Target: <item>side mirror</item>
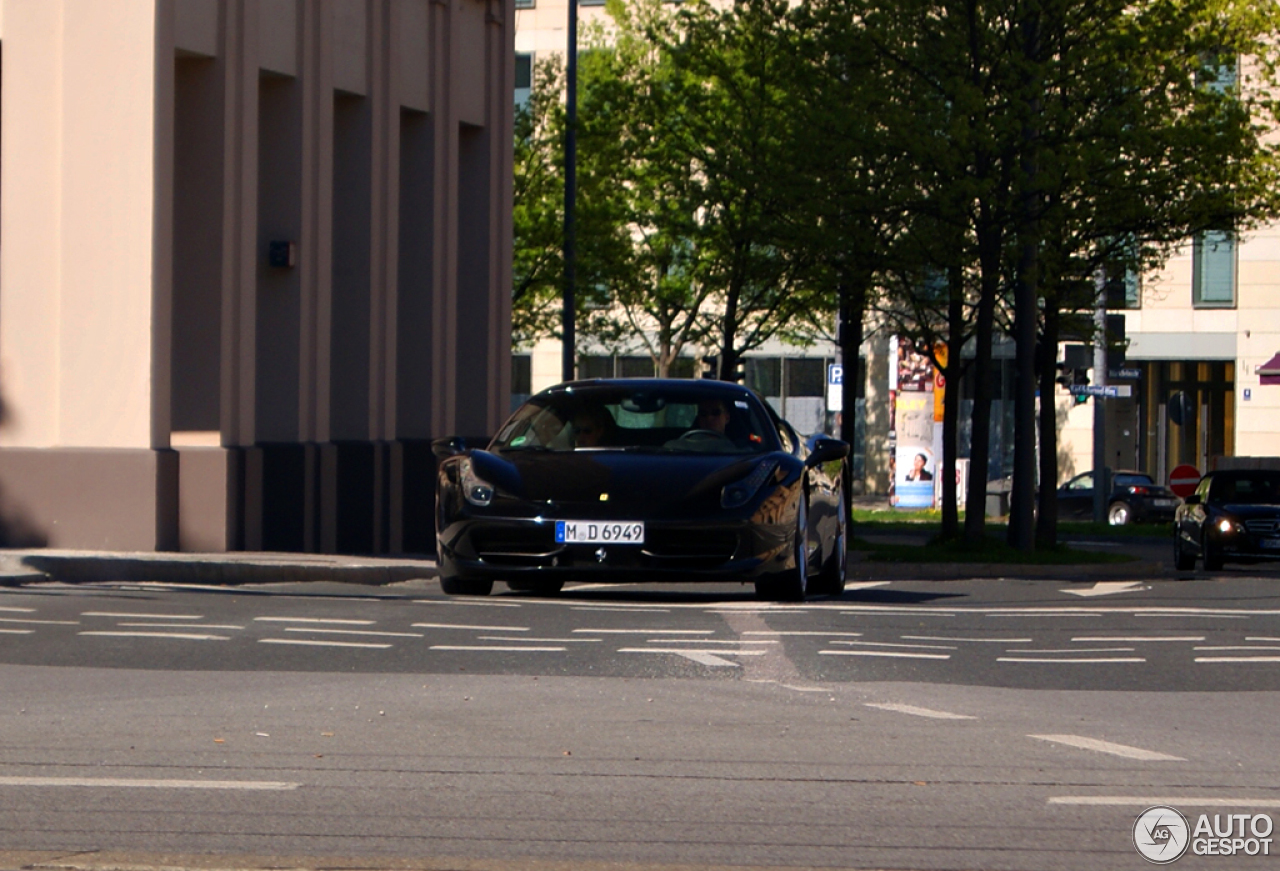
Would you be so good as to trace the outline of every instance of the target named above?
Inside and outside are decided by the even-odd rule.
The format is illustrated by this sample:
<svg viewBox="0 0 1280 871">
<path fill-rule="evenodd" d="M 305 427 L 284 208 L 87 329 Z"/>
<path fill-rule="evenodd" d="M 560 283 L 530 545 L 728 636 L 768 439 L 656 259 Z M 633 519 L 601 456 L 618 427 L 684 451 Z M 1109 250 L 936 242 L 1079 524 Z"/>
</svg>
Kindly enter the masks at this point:
<svg viewBox="0 0 1280 871">
<path fill-rule="evenodd" d="M 466 446 L 464 440 L 458 436 L 434 439 L 431 444 L 432 452 L 438 460 L 443 460 L 466 453 Z"/>
<path fill-rule="evenodd" d="M 815 440 L 805 461 L 806 467 L 811 467 L 846 458 L 851 450 L 849 444 L 840 440 L 822 437 Z"/>
<path fill-rule="evenodd" d="M 1196 505 L 1201 504 L 1201 497 L 1197 494 L 1193 494 L 1187 497 L 1186 497 L 1183 504 L 1188 505 Z"/>
</svg>

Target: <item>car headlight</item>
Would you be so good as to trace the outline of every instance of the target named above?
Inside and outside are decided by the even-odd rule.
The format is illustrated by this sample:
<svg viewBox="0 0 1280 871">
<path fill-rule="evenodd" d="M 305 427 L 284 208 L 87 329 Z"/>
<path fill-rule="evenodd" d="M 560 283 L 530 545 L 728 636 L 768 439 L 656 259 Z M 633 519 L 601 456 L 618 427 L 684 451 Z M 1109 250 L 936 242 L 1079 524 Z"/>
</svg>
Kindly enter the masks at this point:
<svg viewBox="0 0 1280 871">
<path fill-rule="evenodd" d="M 777 460 L 762 460 L 747 477 L 725 486 L 722 491 L 721 506 L 728 509 L 739 507 L 751 500 L 777 468 Z"/>
<path fill-rule="evenodd" d="M 471 463 L 468 459 L 462 463 L 460 479 L 464 497 L 468 503 L 480 507 L 487 507 L 492 501 L 494 494 L 494 487 L 475 474 Z"/>
<path fill-rule="evenodd" d="M 1224 534 L 1230 534 L 1238 531 L 1238 526 L 1232 521 L 1223 517 L 1216 524 L 1218 531 Z"/>
</svg>

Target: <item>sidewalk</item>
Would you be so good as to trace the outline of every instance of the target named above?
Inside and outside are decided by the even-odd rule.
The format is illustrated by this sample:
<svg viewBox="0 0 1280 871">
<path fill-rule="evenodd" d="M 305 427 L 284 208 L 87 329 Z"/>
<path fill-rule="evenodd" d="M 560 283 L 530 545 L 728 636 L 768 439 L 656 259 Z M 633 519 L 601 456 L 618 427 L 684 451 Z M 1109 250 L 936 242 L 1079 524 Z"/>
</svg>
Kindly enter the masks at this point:
<svg viewBox="0 0 1280 871">
<path fill-rule="evenodd" d="M 138 552 L 130 553 L 72 550 L 34 549 L 0 551 L 0 586 L 53 581 L 68 583 L 93 583 L 127 581 L 212 585 L 227 585 L 324 581 L 369 585 L 381 585 L 414 579 L 436 577 L 435 560 L 383 558 L 270 552 L 198 553 Z"/>
</svg>

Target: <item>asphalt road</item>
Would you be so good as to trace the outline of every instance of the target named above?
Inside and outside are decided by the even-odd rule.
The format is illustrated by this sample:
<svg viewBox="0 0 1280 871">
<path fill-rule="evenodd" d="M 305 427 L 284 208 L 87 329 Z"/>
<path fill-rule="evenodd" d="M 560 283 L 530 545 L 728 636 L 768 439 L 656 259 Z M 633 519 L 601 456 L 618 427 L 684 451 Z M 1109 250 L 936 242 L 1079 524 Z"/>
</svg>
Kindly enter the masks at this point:
<svg viewBox="0 0 1280 871">
<path fill-rule="evenodd" d="M 1239 813 L 1280 815 L 1280 599 L 1275 571 L 1239 570 L 1187 581 L 853 583 L 842 597 L 794 605 L 757 603 L 747 587 L 578 587 L 552 599 L 501 593 L 485 599 L 447 598 L 428 580 L 377 588 L 314 584 L 227 588 L 178 588 L 151 584 L 0 588 L 0 867 L 245 867 L 594 868 L 825 867 L 915 869 L 1147 868 L 1131 842 L 1134 819 L 1147 805 L 1172 804 L 1188 816 Z M 1267 868 L 1276 858 L 1187 855 L 1177 867 Z"/>
</svg>

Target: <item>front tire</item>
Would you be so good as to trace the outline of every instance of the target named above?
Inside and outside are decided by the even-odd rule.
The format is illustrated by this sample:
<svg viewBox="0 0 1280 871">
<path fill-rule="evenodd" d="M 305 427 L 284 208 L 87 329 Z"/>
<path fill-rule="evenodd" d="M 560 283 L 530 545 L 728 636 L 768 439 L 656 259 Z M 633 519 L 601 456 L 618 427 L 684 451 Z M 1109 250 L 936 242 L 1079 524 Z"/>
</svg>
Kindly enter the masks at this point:
<svg viewBox="0 0 1280 871">
<path fill-rule="evenodd" d="M 1132 514 L 1130 506 L 1126 502 L 1120 501 L 1111 504 L 1108 511 L 1108 521 L 1111 526 L 1123 526 L 1128 524 L 1132 518 Z"/>
<path fill-rule="evenodd" d="M 806 596 L 808 581 L 807 550 L 807 500 L 802 492 L 798 511 L 797 526 L 794 537 L 793 554 L 794 567 L 787 569 L 755 583 L 757 597 L 783 602 L 803 602 Z"/>
<path fill-rule="evenodd" d="M 822 595 L 838 596 L 843 593 L 847 574 L 848 544 L 847 531 L 847 508 L 843 486 L 841 486 L 838 502 L 838 525 L 832 553 L 824 563 L 820 572 L 811 585 L 813 592 Z"/>
</svg>

